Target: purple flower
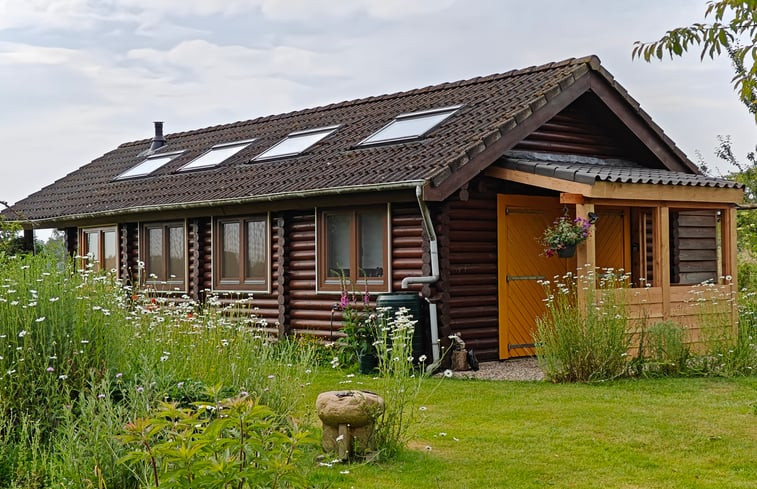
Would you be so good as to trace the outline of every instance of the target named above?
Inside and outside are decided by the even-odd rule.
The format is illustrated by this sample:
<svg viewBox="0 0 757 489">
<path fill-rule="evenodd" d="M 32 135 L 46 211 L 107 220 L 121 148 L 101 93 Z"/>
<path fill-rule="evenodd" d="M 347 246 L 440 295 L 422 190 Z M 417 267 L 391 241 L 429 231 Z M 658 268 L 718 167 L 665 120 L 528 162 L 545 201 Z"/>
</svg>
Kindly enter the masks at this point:
<svg viewBox="0 0 757 489">
<path fill-rule="evenodd" d="M 50 366 L 46 368 L 46 371 L 49 372 L 54 372 L 55 369 L 51 366 Z"/>
<path fill-rule="evenodd" d="M 363 299 L 364 303 L 366 306 L 369 305 L 370 301 L 370 296 L 368 290 L 365 290 Z"/>
<path fill-rule="evenodd" d="M 349 303 L 347 291 L 343 289 L 340 301 L 340 307 L 343 309 L 348 306 Z"/>
</svg>

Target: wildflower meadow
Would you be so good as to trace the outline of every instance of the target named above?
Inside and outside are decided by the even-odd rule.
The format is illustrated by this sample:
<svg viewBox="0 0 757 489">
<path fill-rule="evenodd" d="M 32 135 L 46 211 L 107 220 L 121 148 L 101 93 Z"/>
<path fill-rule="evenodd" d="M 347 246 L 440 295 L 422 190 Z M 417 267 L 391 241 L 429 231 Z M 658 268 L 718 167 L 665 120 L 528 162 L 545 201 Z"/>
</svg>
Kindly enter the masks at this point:
<svg viewBox="0 0 757 489">
<path fill-rule="evenodd" d="M 640 370 L 650 383 L 641 399 L 638 387 L 621 380 L 603 384 L 608 394 L 599 396 L 592 384 L 508 383 L 456 379 L 449 369 L 432 377 L 425 358 L 412 358 L 413 319 L 402 310 L 395 315 L 367 309 L 353 315 L 360 342 L 323 343 L 310 338 L 268 336 L 255 313 L 254 297 L 221 298 L 211 294 L 203 305 L 185 296 L 160 294 L 120 282 L 112 272 L 96 272 L 83 257 L 63 263 L 52 256 L 0 256 L 0 488 L 227 488 L 426 487 L 455 487 L 462 463 L 471 465 L 471 487 L 494 486 L 519 480 L 519 487 L 541 487 L 539 481 L 566 480 L 563 469 L 595 474 L 601 481 L 578 478 L 578 488 L 629 484 L 622 467 L 602 474 L 597 465 L 601 453 L 636 449 L 626 444 L 634 438 L 659 460 L 660 470 L 651 470 L 649 487 L 698 487 L 694 485 L 665 486 L 666 467 L 690 467 L 707 480 L 721 481 L 705 487 L 736 487 L 757 475 L 757 468 L 747 465 L 724 476 L 719 470 L 698 468 L 702 460 L 675 445 L 703 429 L 703 423 L 685 427 L 676 420 L 707 418 L 709 428 L 728 443 L 707 451 L 708 460 L 745 460 L 755 450 L 753 424 L 757 409 L 753 364 L 756 300 L 746 293 L 742 301 L 740 343 L 722 343 L 704 358 L 686 350 L 672 323 L 649 329 L 648 367 Z M 342 461 L 320 448 L 320 426 L 312 406 L 319 391 L 344 389 L 372 390 L 386 399 L 386 410 L 376 419 L 377 451 L 362 459 Z M 610 319 L 599 310 L 592 318 L 614 364 L 596 357 L 605 374 L 589 376 L 590 381 L 633 376 L 620 331 L 628 326 L 621 309 L 614 308 Z M 544 319 L 545 329 L 558 335 L 544 342 L 569 353 L 584 338 L 560 339 L 560 325 L 571 324 L 579 336 L 581 323 L 569 295 L 554 297 L 556 309 Z M 359 374 L 355 353 L 371 347 L 379 367 L 367 374 Z M 588 423 L 601 433 L 617 433 L 585 446 L 580 443 Z M 653 384 L 655 379 L 693 375 L 730 379 L 719 385 L 685 378 Z M 564 367 L 562 357 L 543 354 L 544 364 Z M 691 397 L 709 399 L 692 416 Z M 554 465 L 553 459 L 571 453 L 570 465 Z M 662 406 L 673 414 L 664 420 L 654 415 Z M 608 408 L 618 415 L 606 420 L 597 414 Z M 648 412 L 650 425 L 633 413 Z M 684 370 L 668 366 L 683 361 Z M 572 373 L 563 380 L 583 380 Z"/>
</svg>

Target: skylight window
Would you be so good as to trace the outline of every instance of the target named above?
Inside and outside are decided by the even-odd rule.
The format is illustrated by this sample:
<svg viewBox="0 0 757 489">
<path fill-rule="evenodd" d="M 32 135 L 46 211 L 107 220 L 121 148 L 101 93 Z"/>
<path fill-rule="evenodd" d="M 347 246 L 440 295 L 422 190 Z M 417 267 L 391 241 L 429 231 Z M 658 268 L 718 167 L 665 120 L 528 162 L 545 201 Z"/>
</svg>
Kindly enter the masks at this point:
<svg viewBox="0 0 757 489">
<path fill-rule="evenodd" d="M 250 138 L 250 140 L 240 141 L 215 145 L 211 149 L 192 161 L 181 167 L 178 171 L 185 171 L 215 167 L 233 156 L 247 147 L 255 140 Z"/>
<path fill-rule="evenodd" d="M 115 179 L 124 179 L 145 176 L 150 174 L 163 166 L 183 152 L 175 152 L 150 156 L 135 166 L 124 172 L 118 175 Z"/>
<path fill-rule="evenodd" d="M 339 126 L 326 127 L 302 131 L 292 132 L 284 139 L 256 157 L 254 161 L 298 155 L 311 147 L 335 131 Z"/>
<path fill-rule="evenodd" d="M 367 145 L 408 140 L 420 138 L 446 119 L 461 107 L 455 106 L 425 111 L 403 114 L 396 117 L 381 129 L 362 141 L 359 145 Z"/>
</svg>

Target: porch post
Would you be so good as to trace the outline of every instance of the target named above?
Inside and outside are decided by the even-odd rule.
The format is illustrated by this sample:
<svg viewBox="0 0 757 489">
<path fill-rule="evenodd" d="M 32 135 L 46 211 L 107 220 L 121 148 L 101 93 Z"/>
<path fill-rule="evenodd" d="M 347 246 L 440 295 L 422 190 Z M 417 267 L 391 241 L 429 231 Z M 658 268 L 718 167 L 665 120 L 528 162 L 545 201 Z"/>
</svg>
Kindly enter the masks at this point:
<svg viewBox="0 0 757 489">
<path fill-rule="evenodd" d="M 722 273 L 725 276 L 731 275 L 731 285 L 730 283 L 732 297 L 731 318 L 733 334 L 737 334 L 738 322 L 738 304 L 736 298 L 738 291 L 737 240 L 737 212 L 735 206 L 723 209 L 721 221 L 722 262 L 723 266 Z"/>
<path fill-rule="evenodd" d="M 731 276 L 733 285 L 737 286 L 737 276 L 738 272 L 737 261 L 737 240 L 736 207 L 731 207 L 723 210 L 721 222 L 723 263 L 723 268 L 722 272 L 724 276 Z"/>
<path fill-rule="evenodd" d="M 670 315 L 670 247 L 669 224 L 669 207 L 665 204 L 655 207 L 654 213 L 653 224 L 654 229 L 653 236 L 654 247 L 653 254 L 654 259 L 653 268 L 653 280 L 661 287 L 662 297 L 663 319 L 668 319 Z"/>
</svg>

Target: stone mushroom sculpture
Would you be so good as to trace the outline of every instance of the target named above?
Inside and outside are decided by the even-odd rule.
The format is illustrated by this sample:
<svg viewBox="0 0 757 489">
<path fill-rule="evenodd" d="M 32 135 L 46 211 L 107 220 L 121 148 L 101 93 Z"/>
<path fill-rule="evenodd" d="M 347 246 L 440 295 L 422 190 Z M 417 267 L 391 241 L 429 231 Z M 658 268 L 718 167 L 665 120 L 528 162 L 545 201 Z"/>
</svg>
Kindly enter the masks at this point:
<svg viewBox="0 0 757 489">
<path fill-rule="evenodd" d="M 326 452 L 336 452 L 341 460 L 348 460 L 352 454 L 375 450 L 375 441 L 373 436 L 376 419 L 384 413 L 384 399 L 376 394 L 368 391 L 347 390 L 349 391 L 330 391 L 319 394 L 316 400 L 316 411 L 323 424 L 322 446 Z"/>
</svg>

